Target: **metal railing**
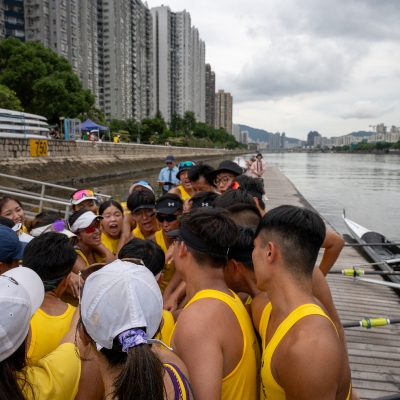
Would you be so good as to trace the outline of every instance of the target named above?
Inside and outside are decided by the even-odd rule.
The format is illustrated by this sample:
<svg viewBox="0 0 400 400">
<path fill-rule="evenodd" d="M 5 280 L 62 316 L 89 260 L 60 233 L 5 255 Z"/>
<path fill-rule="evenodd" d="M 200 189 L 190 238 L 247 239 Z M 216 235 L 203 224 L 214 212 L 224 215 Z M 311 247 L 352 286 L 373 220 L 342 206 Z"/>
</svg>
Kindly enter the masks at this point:
<svg viewBox="0 0 400 400">
<path fill-rule="evenodd" d="M 38 200 L 39 202 L 38 206 L 33 204 L 25 203 L 27 205 L 33 207 L 38 207 L 38 213 L 42 212 L 44 208 L 55 211 L 60 211 L 43 205 L 45 202 L 65 206 L 65 218 L 68 219 L 70 209 L 71 205 L 69 199 L 65 199 L 47 195 L 45 194 L 46 188 L 55 188 L 69 191 L 68 196 L 77 189 L 72 187 L 63 186 L 49 183 L 10 175 L 0 173 L 0 177 L 6 178 L 38 185 L 40 186 L 40 193 L 33 193 L 35 192 L 4 186 L 0 186 L 0 193 L 16 196 L 28 199 Z M 112 196 L 95 192 L 95 196 L 102 198 L 104 200 L 112 198 Z"/>
</svg>

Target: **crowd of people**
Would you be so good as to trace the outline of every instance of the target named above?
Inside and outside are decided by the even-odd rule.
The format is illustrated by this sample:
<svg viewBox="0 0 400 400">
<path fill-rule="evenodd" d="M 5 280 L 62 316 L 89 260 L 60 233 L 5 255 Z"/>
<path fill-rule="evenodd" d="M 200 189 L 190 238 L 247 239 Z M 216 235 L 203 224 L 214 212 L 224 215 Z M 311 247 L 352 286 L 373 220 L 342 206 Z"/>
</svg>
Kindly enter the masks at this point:
<svg viewBox="0 0 400 400">
<path fill-rule="evenodd" d="M 246 171 L 233 161 L 225 160 L 215 169 L 206 164 L 189 161 L 178 162 L 169 154 L 157 180 L 163 194 L 158 198 L 149 182 L 140 179 L 131 185 L 125 207 L 113 199 L 98 204 L 98 197 L 91 189 L 78 189 L 70 195 L 71 214 L 67 222 L 56 212 L 42 212 L 29 222 L 19 199 L 4 196 L 0 200 L 0 399 L 69 399 L 204 400 L 359 399 L 352 386 L 345 336 L 325 277 L 340 254 L 344 241 L 337 233 L 326 230 L 322 217 L 307 209 L 284 204 L 267 212 L 265 190 L 269 183 L 266 165 L 259 153 Z M 321 248 L 325 251 L 318 266 L 317 257 Z"/>
</svg>

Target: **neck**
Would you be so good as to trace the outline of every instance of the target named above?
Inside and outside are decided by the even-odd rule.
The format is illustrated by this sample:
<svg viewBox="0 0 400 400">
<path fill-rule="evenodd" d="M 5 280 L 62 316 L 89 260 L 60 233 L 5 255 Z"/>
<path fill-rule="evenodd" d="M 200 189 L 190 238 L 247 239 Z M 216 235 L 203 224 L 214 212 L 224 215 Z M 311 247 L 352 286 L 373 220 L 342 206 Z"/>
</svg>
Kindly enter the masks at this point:
<svg viewBox="0 0 400 400">
<path fill-rule="evenodd" d="M 311 278 L 295 278 L 284 272 L 280 272 L 280 273 L 273 282 L 269 282 L 266 289 L 269 298 L 272 304 L 275 317 L 282 320 L 294 310 L 304 304 L 315 303 L 312 291 L 312 283 Z"/>
<path fill-rule="evenodd" d="M 92 255 L 93 247 L 86 244 L 79 240 L 78 245 L 79 248 L 86 257 L 90 257 Z"/>
<path fill-rule="evenodd" d="M 257 284 L 256 277 L 254 271 L 246 270 L 246 272 L 243 276 L 243 290 L 240 290 L 248 294 L 253 298 L 255 297 L 259 294 L 263 292 L 257 288 Z"/>
<path fill-rule="evenodd" d="M 231 295 L 231 293 L 228 288 L 225 282 L 222 268 L 214 268 L 207 266 L 202 265 L 201 267 L 196 263 L 193 262 L 192 265 L 187 265 L 187 271 L 191 271 L 185 276 L 186 288 L 186 292 L 190 300 L 194 295 L 202 290 L 210 289 L 213 290 L 217 290 L 225 293 Z"/>
<path fill-rule="evenodd" d="M 122 368 L 120 367 L 110 368 L 107 361 L 103 355 L 99 354 L 97 358 L 105 389 L 105 398 L 106 398 L 114 391 L 114 387 L 113 384 L 115 380 L 121 372 Z"/>
</svg>

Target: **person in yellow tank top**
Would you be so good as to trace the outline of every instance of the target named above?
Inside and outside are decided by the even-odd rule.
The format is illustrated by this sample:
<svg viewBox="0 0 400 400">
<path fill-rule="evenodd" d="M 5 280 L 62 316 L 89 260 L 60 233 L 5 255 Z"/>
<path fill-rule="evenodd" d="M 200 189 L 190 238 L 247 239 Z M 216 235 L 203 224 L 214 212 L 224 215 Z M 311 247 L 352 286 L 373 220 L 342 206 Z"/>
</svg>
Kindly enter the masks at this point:
<svg viewBox="0 0 400 400">
<path fill-rule="evenodd" d="M 102 203 L 99 208 L 99 215 L 103 217 L 103 220 L 101 221 L 102 229 L 101 240 L 103 245 L 115 255 L 117 254 L 118 245 L 121 235 L 123 223 L 123 209 L 121 205 L 117 202 L 113 200 L 109 200 Z"/>
<path fill-rule="evenodd" d="M 25 249 L 24 256 L 24 265 L 35 272 L 43 282 L 45 295 L 39 309 L 34 313 L 30 321 L 30 332 L 28 336 L 27 351 L 27 366 L 32 367 L 40 365 L 44 357 L 53 358 L 63 337 L 69 333 L 71 329 L 76 330 L 77 317 L 75 313 L 76 308 L 64 303 L 60 298 L 68 285 L 72 269 L 75 263 L 77 256 L 73 246 L 65 234 L 54 232 L 46 232 L 33 239 Z M 87 360 L 87 365 L 82 365 L 81 383 L 79 390 L 80 398 L 99 398 L 102 392 L 102 383 L 96 361 Z M 63 365 L 76 367 L 76 363 L 71 364 L 69 355 L 65 352 L 58 352 L 57 358 L 60 365 L 56 366 L 62 374 Z M 40 392 L 49 382 L 39 380 Z M 74 348 L 71 344 L 72 354 L 76 357 Z M 78 360 L 79 371 L 81 369 L 80 360 Z M 65 398 L 74 397 L 72 393 Z M 43 397 L 46 392 L 47 388 L 43 392 Z M 33 371 L 29 370 L 28 374 Z"/>
<path fill-rule="evenodd" d="M 158 222 L 161 227 L 161 230 L 155 233 L 155 241 L 163 250 L 165 254 L 168 248 L 173 244 L 173 237 L 168 236 L 168 232 L 178 229 L 179 225 L 178 218 L 182 213 L 183 203 L 180 197 L 170 193 L 168 193 L 158 199 L 156 205 L 156 217 Z M 166 262 L 162 271 L 163 275 L 163 279 L 160 285 L 160 288 L 163 294 L 175 274 L 175 264 Z M 177 280 L 175 277 L 173 287 L 169 287 L 166 294 L 166 298 L 174 291 L 181 281 L 179 276 Z"/>
<path fill-rule="evenodd" d="M 179 170 L 176 176 L 177 179 L 181 181 L 181 184 L 176 187 L 169 190 L 168 193 L 172 193 L 178 195 L 183 201 L 188 200 L 195 194 L 190 181 L 188 177 L 188 171 L 196 164 L 191 161 L 183 161 L 178 166 Z"/>
<path fill-rule="evenodd" d="M 132 232 L 135 238 L 143 239 L 151 237 L 159 229 L 155 214 L 155 205 L 156 201 L 154 193 L 149 190 L 142 190 L 140 191 L 133 191 L 129 196 L 127 200 L 127 206 L 131 213 L 132 217 L 136 224 L 136 226 Z"/>
<path fill-rule="evenodd" d="M 180 314 L 172 335 L 171 345 L 176 353 L 185 363 L 189 371 L 196 399 L 201 400 L 211 400 L 258 399 L 258 384 L 259 349 L 255 333 L 249 316 L 241 300 L 229 290 L 224 280 L 223 270 L 228 260 L 227 256 L 229 247 L 235 243 L 237 234 L 236 226 L 223 209 L 204 208 L 195 209 L 182 215 L 173 254 L 177 270 L 186 284 L 186 291 L 190 301 Z"/>
<path fill-rule="evenodd" d="M 326 398 L 341 400 L 349 400 L 352 394 L 350 368 L 346 352 L 340 341 L 334 325 L 318 306 L 313 294 L 312 277 L 319 250 L 325 238 L 325 225 L 320 216 L 311 211 L 293 206 L 281 206 L 267 212 L 257 227 L 254 244 L 253 259 L 258 288 L 268 294 L 261 294 L 252 301 L 253 322 L 258 329 L 262 340 L 261 384 L 260 389 L 261 399 L 280 400 L 295 398 L 300 400 Z"/>
</svg>

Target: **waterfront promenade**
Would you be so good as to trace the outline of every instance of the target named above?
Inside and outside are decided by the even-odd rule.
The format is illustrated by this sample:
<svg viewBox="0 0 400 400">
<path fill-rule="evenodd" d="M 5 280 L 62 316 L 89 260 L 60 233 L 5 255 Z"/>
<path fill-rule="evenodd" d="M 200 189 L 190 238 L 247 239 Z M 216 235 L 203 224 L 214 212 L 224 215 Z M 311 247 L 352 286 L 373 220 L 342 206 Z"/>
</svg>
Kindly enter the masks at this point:
<svg viewBox="0 0 400 400">
<path fill-rule="evenodd" d="M 400 393 L 400 347 L 398 341 L 400 337 L 400 325 L 385 326 L 368 330 L 364 328 L 349 328 L 345 329 L 352 375 L 353 385 L 361 399 L 376 399 L 393 394 Z M 391 288 L 374 284 L 354 280 L 350 277 L 338 275 L 328 275 L 327 279 L 332 293 L 333 299 L 342 322 L 358 321 L 366 317 L 375 317 L 400 318 L 400 298 Z M 264 176 L 265 188 L 268 199 L 266 206 L 267 211 L 280 205 L 287 204 L 314 209 L 290 181 L 278 168 L 268 166 Z M 355 248 L 345 246 L 333 269 L 352 268 L 354 264 L 364 264 L 368 262 Z M 328 230 L 334 230 L 326 220 Z M 374 270 L 369 266 L 362 266 L 366 270 Z M 383 280 L 380 276 L 374 276 L 372 279 Z M 320 258 L 324 252 L 320 251 Z"/>
</svg>

